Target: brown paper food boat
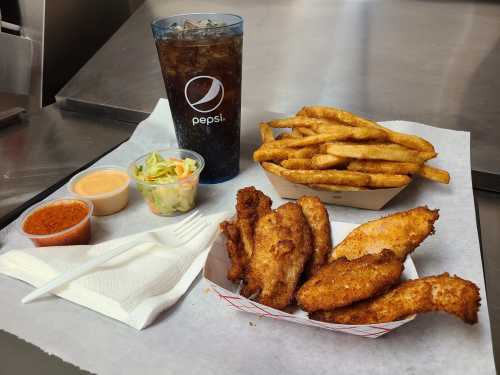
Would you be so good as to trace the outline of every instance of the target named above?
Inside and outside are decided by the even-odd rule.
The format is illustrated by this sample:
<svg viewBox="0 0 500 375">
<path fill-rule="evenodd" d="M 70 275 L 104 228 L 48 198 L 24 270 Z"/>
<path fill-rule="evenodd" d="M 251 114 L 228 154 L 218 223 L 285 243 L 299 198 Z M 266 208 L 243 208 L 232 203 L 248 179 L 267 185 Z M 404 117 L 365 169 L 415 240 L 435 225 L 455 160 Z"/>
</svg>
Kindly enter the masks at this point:
<svg viewBox="0 0 500 375">
<path fill-rule="evenodd" d="M 372 210 L 380 210 L 392 199 L 406 187 L 390 188 L 355 191 L 344 191 L 334 192 L 315 189 L 306 185 L 293 183 L 280 176 L 265 171 L 267 177 L 278 193 L 282 198 L 297 199 L 304 195 L 308 195 L 317 196 L 323 203 Z"/>
</svg>

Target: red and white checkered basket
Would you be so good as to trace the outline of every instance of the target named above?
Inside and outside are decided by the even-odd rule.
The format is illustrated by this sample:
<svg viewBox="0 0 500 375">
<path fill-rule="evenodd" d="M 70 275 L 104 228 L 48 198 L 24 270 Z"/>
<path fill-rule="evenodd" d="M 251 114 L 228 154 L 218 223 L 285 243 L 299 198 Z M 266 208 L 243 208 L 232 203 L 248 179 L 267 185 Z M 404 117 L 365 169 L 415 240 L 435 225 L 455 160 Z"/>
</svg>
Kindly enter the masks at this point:
<svg viewBox="0 0 500 375">
<path fill-rule="evenodd" d="M 274 309 L 251 300 L 238 294 L 238 285 L 231 283 L 226 277 L 228 268 L 230 264 L 225 247 L 225 240 L 223 235 L 219 235 L 214 244 L 207 258 L 204 270 L 203 275 L 211 287 L 215 294 L 227 307 L 236 311 L 249 313 L 264 317 L 287 321 L 299 324 L 327 329 L 332 331 L 351 334 L 363 337 L 372 338 L 377 338 L 413 320 L 415 316 L 412 316 L 404 320 L 386 323 L 359 325 L 348 325 L 327 323 L 314 320 L 308 318 L 307 313 L 297 308 L 296 310 L 290 313 Z M 337 222 L 332 222 L 332 233 L 335 245 L 343 240 L 348 233 L 357 226 L 356 224 Z M 409 256 L 405 263 L 405 269 L 401 279 L 413 279 L 419 277 L 413 262 Z"/>
</svg>

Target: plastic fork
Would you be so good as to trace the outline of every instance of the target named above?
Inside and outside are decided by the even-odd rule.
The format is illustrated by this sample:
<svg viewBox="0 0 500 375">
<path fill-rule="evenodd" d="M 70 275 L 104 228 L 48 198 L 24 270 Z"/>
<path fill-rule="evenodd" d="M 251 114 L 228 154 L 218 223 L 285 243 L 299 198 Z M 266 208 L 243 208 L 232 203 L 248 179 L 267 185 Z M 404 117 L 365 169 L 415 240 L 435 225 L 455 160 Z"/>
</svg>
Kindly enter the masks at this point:
<svg viewBox="0 0 500 375">
<path fill-rule="evenodd" d="M 70 270 L 65 272 L 36 289 L 24 297 L 21 301 L 23 303 L 28 303 L 58 288 L 67 283 L 79 278 L 110 260 L 128 251 L 141 243 L 141 241 L 136 241 L 131 243 L 127 243 L 117 247 Z M 208 225 L 202 214 L 197 210 L 177 224 L 172 229 L 172 235 L 176 237 L 175 244 L 170 244 L 174 247 L 179 247 L 187 243 L 193 239 L 205 229 Z"/>
</svg>

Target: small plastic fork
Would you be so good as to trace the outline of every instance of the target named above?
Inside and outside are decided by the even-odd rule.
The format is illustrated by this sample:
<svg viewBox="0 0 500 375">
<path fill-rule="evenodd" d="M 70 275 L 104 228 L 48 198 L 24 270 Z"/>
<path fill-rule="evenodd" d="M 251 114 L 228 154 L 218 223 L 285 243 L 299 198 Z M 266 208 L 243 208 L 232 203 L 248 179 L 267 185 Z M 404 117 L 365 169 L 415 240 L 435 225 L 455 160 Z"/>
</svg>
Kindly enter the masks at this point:
<svg viewBox="0 0 500 375">
<path fill-rule="evenodd" d="M 117 247 L 70 270 L 65 272 L 36 289 L 24 297 L 21 301 L 23 304 L 31 302 L 40 297 L 67 283 L 79 278 L 110 260 L 126 252 L 142 242 L 136 241 L 131 243 L 127 243 Z M 200 212 L 197 210 L 191 214 L 180 222 L 174 225 L 172 229 L 172 235 L 173 239 L 172 243 L 167 245 L 174 248 L 182 246 L 192 240 L 206 228 L 208 224 Z"/>
</svg>

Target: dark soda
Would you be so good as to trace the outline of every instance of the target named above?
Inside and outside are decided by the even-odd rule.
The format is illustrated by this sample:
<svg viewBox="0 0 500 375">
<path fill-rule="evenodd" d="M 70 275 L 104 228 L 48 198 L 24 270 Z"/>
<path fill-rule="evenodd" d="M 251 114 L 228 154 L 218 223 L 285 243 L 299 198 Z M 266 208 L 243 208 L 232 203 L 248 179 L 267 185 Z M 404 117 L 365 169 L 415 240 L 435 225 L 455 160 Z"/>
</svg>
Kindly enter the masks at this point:
<svg viewBox="0 0 500 375">
<path fill-rule="evenodd" d="M 162 20 L 164 29 L 160 37 L 155 36 L 160 63 L 175 127 L 176 136 L 180 147 L 198 152 L 205 158 L 206 166 L 200 177 L 202 183 L 215 183 L 225 181 L 237 175 L 239 171 L 240 138 L 241 86 L 242 43 L 242 22 L 240 17 L 228 15 L 199 14 L 172 17 Z M 233 16 L 237 22 L 219 21 Z M 153 25 L 153 34 L 155 30 L 155 21 Z"/>
</svg>

